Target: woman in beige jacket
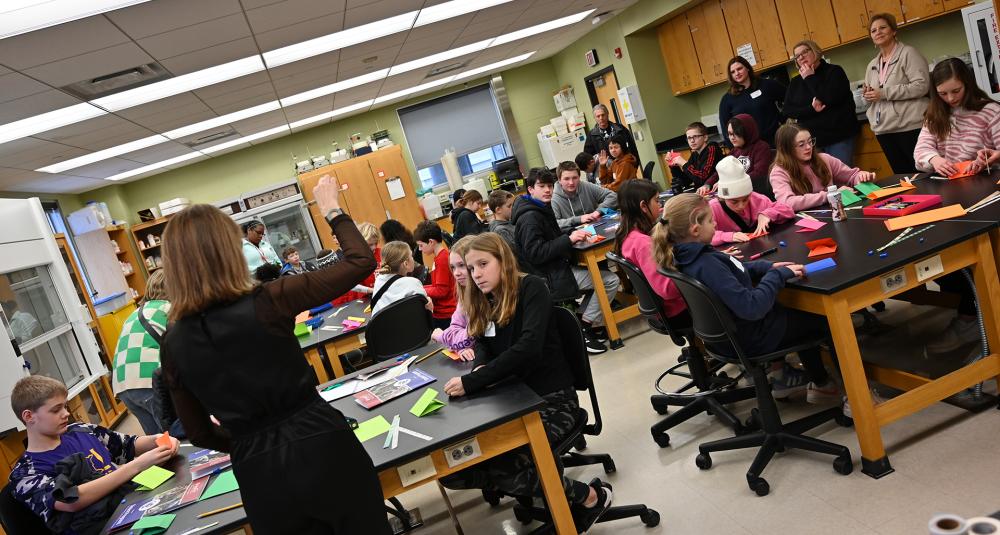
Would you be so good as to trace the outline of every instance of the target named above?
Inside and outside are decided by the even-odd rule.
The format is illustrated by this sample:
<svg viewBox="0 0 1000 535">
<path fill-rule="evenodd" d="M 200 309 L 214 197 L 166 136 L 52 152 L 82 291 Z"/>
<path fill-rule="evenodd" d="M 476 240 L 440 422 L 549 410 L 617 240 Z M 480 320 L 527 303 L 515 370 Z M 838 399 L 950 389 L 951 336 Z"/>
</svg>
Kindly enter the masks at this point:
<svg viewBox="0 0 1000 535">
<path fill-rule="evenodd" d="M 865 73 L 864 99 L 869 103 L 867 114 L 870 126 L 895 174 L 917 172 L 913 157 L 914 150 L 928 104 L 929 73 L 927 60 L 914 47 L 900 43 L 896 37 L 897 25 L 895 17 L 888 13 L 879 13 L 872 16 L 869 26 L 871 38 L 879 52 L 869 64 Z"/>
</svg>

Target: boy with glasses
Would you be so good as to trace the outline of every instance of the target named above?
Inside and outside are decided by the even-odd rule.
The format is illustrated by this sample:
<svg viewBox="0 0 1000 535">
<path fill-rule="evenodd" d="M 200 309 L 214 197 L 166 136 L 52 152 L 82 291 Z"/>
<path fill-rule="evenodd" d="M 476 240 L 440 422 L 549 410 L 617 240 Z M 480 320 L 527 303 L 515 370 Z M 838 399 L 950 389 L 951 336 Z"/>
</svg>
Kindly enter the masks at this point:
<svg viewBox="0 0 1000 535">
<path fill-rule="evenodd" d="M 715 166 L 722 156 L 722 150 L 718 143 L 708 141 L 708 129 L 702 122 L 694 122 L 687 126 L 685 133 L 691 153 L 690 158 L 686 159 L 676 153 L 670 153 L 667 160 L 672 176 L 671 188 L 676 194 L 693 188 L 701 195 L 707 195 L 715 190 L 718 176 L 715 170 Z"/>
</svg>

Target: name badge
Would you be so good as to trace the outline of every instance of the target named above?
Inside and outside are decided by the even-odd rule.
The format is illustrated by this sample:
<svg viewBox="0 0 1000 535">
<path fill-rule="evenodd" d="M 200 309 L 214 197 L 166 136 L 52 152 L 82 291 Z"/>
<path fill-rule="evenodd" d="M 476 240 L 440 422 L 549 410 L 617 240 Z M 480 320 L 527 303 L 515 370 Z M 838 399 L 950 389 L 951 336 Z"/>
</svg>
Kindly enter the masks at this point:
<svg viewBox="0 0 1000 535">
<path fill-rule="evenodd" d="M 755 99 L 761 96 L 762 94 L 762 90 L 758 89 L 759 90 L 754 91 L 750 94 L 751 98 Z"/>
<path fill-rule="evenodd" d="M 496 330 L 494 322 L 490 322 L 487 326 L 485 330 L 484 335 L 486 337 L 495 337 L 496 333 Z"/>
<path fill-rule="evenodd" d="M 745 272 L 745 268 L 742 262 L 733 256 L 729 255 L 727 255 L 732 263 L 737 267 L 740 271 Z"/>
</svg>

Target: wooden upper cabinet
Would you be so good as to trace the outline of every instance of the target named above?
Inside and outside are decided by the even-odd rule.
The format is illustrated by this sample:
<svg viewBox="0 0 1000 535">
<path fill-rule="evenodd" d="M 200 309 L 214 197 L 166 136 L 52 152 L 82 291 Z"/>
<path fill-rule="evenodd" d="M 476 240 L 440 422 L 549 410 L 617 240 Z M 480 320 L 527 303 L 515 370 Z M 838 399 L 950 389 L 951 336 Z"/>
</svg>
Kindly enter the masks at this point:
<svg viewBox="0 0 1000 535">
<path fill-rule="evenodd" d="M 782 26 L 773 0 L 747 0 L 750 16 L 756 39 L 759 53 L 758 60 L 765 68 L 780 64 L 786 61 L 785 50 L 785 44 L 783 34 L 776 30 Z"/>
<path fill-rule="evenodd" d="M 841 40 L 833 8 L 829 0 L 800 0 L 805 6 L 807 1 L 808 9 L 804 10 L 809 30 L 809 38 L 816 42 L 821 48 L 826 49 L 840 44 Z M 795 46 L 792 42 L 790 46 Z"/>
<path fill-rule="evenodd" d="M 395 149 L 382 149 L 373 153 L 368 159 L 368 163 L 385 212 L 386 216 L 402 223 L 405 227 L 412 229 L 425 219 L 400 148 L 397 145 Z M 404 196 L 394 200 L 389 190 L 389 182 L 397 179 L 404 192 Z"/>
<path fill-rule="evenodd" d="M 953 10 L 960 9 L 967 6 L 975 3 L 975 0 L 943 0 L 943 6 L 945 10 Z"/>
<path fill-rule="evenodd" d="M 833 8 L 841 42 L 845 42 L 867 37 L 868 33 L 867 25 L 869 16 L 867 7 L 864 0 L 836 0 L 833 4 Z"/>
<path fill-rule="evenodd" d="M 755 69 L 760 70 L 762 63 L 752 21 L 745 0 L 721 0 L 721 7 L 725 14 L 724 19 L 729 36 L 729 41 L 731 45 L 731 54 L 721 66 L 725 75 L 725 69 L 729 59 L 738 55 L 739 48 L 749 45 L 752 49 L 754 59 L 751 63 Z M 714 31 L 711 35 L 715 35 Z"/>
<path fill-rule="evenodd" d="M 797 42 L 810 38 L 809 32 L 809 28 L 801 0 L 775 0 L 774 2 L 780 17 L 780 25 L 784 39 L 785 45 L 784 51 L 786 60 L 790 59 L 793 55 L 793 47 Z"/>
<path fill-rule="evenodd" d="M 705 84 L 710 84 L 726 80 L 726 64 L 734 55 L 731 47 L 725 18 L 718 0 L 708 0 L 687 12 L 688 22 L 690 28 L 692 41 L 694 43 Z"/>
<path fill-rule="evenodd" d="M 895 16 L 899 24 L 905 21 L 903 13 L 901 0 L 866 0 L 867 12 L 867 16 L 865 22 L 866 36 L 869 36 L 868 27 L 868 21 L 873 14 L 880 13 L 889 13 Z M 943 12 L 943 7 L 941 7 L 940 0 L 915 0 L 907 3 L 914 4 L 915 9 L 917 4 L 932 3 L 937 4 L 937 13 Z"/>
<path fill-rule="evenodd" d="M 943 0 L 902 0 L 902 6 L 906 22 L 910 22 L 938 14 L 943 13 L 944 9 Z"/>
<path fill-rule="evenodd" d="M 680 94 L 705 85 L 694 46 L 686 15 L 680 14 L 660 26 L 658 30 L 658 37 L 662 55 L 666 65 L 671 84 L 671 90 L 673 94 Z"/>
</svg>

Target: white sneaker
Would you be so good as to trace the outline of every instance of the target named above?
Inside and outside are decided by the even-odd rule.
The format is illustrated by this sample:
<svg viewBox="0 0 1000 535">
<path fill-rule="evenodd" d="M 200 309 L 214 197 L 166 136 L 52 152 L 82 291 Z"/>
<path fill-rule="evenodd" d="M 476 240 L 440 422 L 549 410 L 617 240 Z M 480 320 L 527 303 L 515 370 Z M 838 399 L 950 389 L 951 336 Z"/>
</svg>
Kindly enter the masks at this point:
<svg viewBox="0 0 1000 535">
<path fill-rule="evenodd" d="M 960 320 L 956 315 L 951 321 L 944 331 L 938 335 L 937 340 L 926 345 L 926 351 L 929 353 L 943 353 L 954 350 L 966 344 L 973 343 L 980 339 L 980 332 L 977 320 L 969 321 Z"/>
<path fill-rule="evenodd" d="M 877 405 L 886 401 L 891 398 L 886 398 L 880 395 L 875 388 L 870 388 L 870 392 L 873 403 Z M 849 418 L 853 418 L 852 413 L 848 398 L 845 395 L 843 398 L 843 415 Z"/>
<path fill-rule="evenodd" d="M 824 385 L 817 385 L 811 381 L 807 387 L 806 402 L 812 404 L 824 404 L 839 401 L 843 399 L 843 393 L 835 381 L 829 379 Z"/>
</svg>

